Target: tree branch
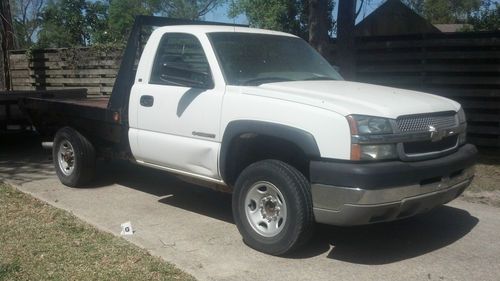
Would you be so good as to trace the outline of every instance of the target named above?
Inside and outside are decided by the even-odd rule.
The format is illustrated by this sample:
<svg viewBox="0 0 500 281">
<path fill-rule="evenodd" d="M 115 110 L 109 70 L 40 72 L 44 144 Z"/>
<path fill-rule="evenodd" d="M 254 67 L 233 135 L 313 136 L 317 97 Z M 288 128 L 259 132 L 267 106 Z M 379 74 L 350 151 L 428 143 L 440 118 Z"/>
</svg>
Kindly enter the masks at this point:
<svg viewBox="0 0 500 281">
<path fill-rule="evenodd" d="M 355 14 L 355 18 L 357 18 L 360 13 L 365 1 L 366 0 L 361 0 L 359 7 Z"/>
<path fill-rule="evenodd" d="M 198 12 L 198 17 L 200 17 L 204 15 L 210 11 L 210 10 L 214 8 L 217 3 L 217 0 L 210 0 L 205 6 L 204 8 L 199 11 Z M 209 6 L 213 5 L 212 6 L 212 7 Z"/>
</svg>

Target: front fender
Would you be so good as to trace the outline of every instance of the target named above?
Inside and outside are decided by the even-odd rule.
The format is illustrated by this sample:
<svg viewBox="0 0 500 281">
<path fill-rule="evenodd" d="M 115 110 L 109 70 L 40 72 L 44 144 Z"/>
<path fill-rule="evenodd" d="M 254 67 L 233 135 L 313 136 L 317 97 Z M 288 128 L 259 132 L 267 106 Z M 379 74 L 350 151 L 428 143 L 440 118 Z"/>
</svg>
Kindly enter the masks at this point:
<svg viewBox="0 0 500 281">
<path fill-rule="evenodd" d="M 309 159 L 320 159 L 320 150 L 313 135 L 306 131 L 289 126 L 270 122 L 249 120 L 238 120 L 229 122 L 223 135 L 220 154 L 220 173 L 222 178 L 226 179 L 228 152 L 233 141 L 240 136 L 247 134 L 254 134 L 278 138 L 282 139 L 294 144 L 304 152 L 305 156 Z"/>
</svg>

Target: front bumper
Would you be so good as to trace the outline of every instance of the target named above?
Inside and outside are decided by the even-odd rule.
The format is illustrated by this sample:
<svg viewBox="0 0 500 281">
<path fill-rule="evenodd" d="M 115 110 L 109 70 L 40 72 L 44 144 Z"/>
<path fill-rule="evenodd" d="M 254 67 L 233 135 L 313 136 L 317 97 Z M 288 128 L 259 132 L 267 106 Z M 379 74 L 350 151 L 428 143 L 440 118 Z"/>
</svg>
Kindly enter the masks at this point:
<svg viewBox="0 0 500 281">
<path fill-rule="evenodd" d="M 336 225 L 359 225 L 394 220 L 407 217 L 430 210 L 434 207 L 448 202 L 459 196 L 469 185 L 474 175 L 474 164 L 476 159 L 477 151 L 473 145 L 464 145 L 454 153 L 437 159 L 414 162 L 404 162 L 398 161 L 374 163 L 333 162 L 321 161 L 312 161 L 310 168 L 311 186 L 315 218 L 317 222 Z"/>
</svg>

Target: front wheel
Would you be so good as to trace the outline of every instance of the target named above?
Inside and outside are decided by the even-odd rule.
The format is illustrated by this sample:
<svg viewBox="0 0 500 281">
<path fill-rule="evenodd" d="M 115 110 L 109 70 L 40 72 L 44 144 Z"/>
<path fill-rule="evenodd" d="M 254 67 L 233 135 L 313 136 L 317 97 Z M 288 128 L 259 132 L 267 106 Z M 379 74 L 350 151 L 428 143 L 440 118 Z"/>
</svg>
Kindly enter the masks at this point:
<svg viewBox="0 0 500 281">
<path fill-rule="evenodd" d="M 300 172 L 293 167 L 283 162 L 275 160 L 264 160 L 253 164 L 244 169 L 238 178 L 233 195 L 232 205 L 234 220 L 246 244 L 259 251 L 274 255 L 282 255 L 293 251 L 308 241 L 312 233 L 314 222 L 312 207 L 312 200 L 308 181 Z"/>
<path fill-rule="evenodd" d="M 90 182 L 94 176 L 96 159 L 95 150 L 91 142 L 84 136 L 77 131 L 68 127 L 64 127 L 56 133 L 53 144 L 53 159 L 55 166 L 57 175 L 60 181 L 66 186 L 75 187 L 82 186 Z"/>
</svg>

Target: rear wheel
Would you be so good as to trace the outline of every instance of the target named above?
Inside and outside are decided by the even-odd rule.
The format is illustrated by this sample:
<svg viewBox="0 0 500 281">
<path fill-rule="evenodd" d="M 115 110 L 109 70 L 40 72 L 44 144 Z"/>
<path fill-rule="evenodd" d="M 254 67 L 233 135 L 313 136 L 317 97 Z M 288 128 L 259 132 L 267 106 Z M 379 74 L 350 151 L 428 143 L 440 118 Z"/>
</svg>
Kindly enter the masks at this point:
<svg viewBox="0 0 500 281">
<path fill-rule="evenodd" d="M 237 226 L 246 244 L 259 251 L 275 255 L 282 255 L 291 252 L 307 242 L 311 236 L 314 223 L 312 207 L 312 200 L 308 181 L 300 172 L 293 167 L 283 162 L 275 160 L 264 160 L 253 164 L 243 170 L 236 183 L 233 195 L 233 215 Z"/>
<path fill-rule="evenodd" d="M 53 144 L 53 159 L 58 177 L 63 184 L 72 187 L 77 187 L 86 185 L 92 180 L 95 172 L 95 163 L 96 159 L 95 154 L 95 149 L 89 140 L 84 136 L 72 128 L 64 127 L 57 132 Z"/>
</svg>

